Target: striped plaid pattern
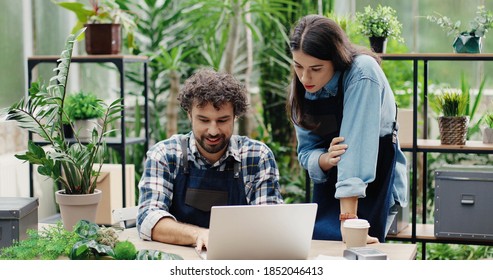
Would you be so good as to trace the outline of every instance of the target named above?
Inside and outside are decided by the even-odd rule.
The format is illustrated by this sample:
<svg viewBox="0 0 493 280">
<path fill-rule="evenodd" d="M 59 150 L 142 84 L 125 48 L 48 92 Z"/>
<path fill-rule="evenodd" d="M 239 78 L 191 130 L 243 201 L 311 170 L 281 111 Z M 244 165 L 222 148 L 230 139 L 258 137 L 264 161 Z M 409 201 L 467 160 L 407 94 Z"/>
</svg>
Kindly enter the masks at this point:
<svg viewBox="0 0 493 280">
<path fill-rule="evenodd" d="M 154 145 L 147 153 L 144 173 L 139 184 L 139 211 L 137 219 L 137 225 L 141 238 L 151 240 L 151 230 L 162 217 L 173 217 L 169 212 L 173 195 L 173 186 L 182 160 L 181 137 L 189 137 L 189 161 L 195 168 L 202 169 L 214 168 L 222 172 L 226 167 L 227 159 L 231 157 L 236 161 L 240 161 L 246 196 L 248 204 L 278 204 L 284 202 L 280 193 L 279 172 L 273 153 L 267 145 L 259 141 L 243 136 L 233 135 L 225 155 L 218 161 L 211 165 L 199 154 L 192 132 L 185 135 L 175 135 Z"/>
</svg>

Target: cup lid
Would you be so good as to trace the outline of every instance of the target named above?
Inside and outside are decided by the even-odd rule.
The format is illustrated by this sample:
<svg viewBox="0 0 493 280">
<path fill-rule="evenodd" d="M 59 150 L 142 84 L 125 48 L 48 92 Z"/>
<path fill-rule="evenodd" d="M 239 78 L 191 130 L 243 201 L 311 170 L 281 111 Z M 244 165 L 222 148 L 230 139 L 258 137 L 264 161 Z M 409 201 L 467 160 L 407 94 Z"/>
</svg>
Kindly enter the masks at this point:
<svg viewBox="0 0 493 280">
<path fill-rule="evenodd" d="M 369 222 L 367 220 L 363 219 L 349 219 L 345 220 L 343 225 L 344 227 L 353 228 L 369 228 L 370 226 Z"/>
</svg>

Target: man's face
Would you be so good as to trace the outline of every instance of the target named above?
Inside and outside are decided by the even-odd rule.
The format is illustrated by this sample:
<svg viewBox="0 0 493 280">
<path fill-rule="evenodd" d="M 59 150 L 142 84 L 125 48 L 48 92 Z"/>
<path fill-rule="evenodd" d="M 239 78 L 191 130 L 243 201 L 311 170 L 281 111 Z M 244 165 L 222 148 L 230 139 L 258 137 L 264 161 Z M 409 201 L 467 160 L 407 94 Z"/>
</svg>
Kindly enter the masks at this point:
<svg viewBox="0 0 493 280">
<path fill-rule="evenodd" d="M 189 116 L 192 126 L 192 130 L 194 134 L 199 152 L 211 163 L 215 162 L 225 153 L 234 129 L 234 111 L 231 103 L 224 103 L 218 111 L 213 105 L 209 103 L 202 107 L 198 107 L 195 101 Z"/>
</svg>

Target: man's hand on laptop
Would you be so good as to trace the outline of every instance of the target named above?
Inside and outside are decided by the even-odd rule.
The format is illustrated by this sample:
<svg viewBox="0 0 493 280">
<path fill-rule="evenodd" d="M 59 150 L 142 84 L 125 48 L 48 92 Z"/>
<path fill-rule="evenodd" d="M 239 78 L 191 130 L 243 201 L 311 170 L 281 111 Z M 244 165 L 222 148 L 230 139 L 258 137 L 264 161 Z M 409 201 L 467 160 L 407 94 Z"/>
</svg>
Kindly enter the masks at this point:
<svg viewBox="0 0 493 280">
<path fill-rule="evenodd" d="M 208 229 L 200 228 L 199 228 L 197 232 L 197 235 L 195 245 L 196 245 L 195 249 L 199 252 L 204 249 L 207 249 L 208 243 L 209 231 Z"/>
</svg>

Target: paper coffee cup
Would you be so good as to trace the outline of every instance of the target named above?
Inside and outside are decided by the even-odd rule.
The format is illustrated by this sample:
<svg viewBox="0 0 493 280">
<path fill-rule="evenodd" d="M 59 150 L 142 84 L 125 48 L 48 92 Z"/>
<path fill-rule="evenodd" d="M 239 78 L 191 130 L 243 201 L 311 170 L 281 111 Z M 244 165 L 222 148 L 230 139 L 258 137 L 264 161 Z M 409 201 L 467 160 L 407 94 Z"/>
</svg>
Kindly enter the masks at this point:
<svg viewBox="0 0 493 280">
<path fill-rule="evenodd" d="M 347 248 L 358 247 L 365 247 L 366 245 L 367 238 L 370 225 L 368 221 L 364 219 L 349 219 L 344 221 L 343 225 L 344 229 L 344 240 L 346 244 Z"/>
</svg>

